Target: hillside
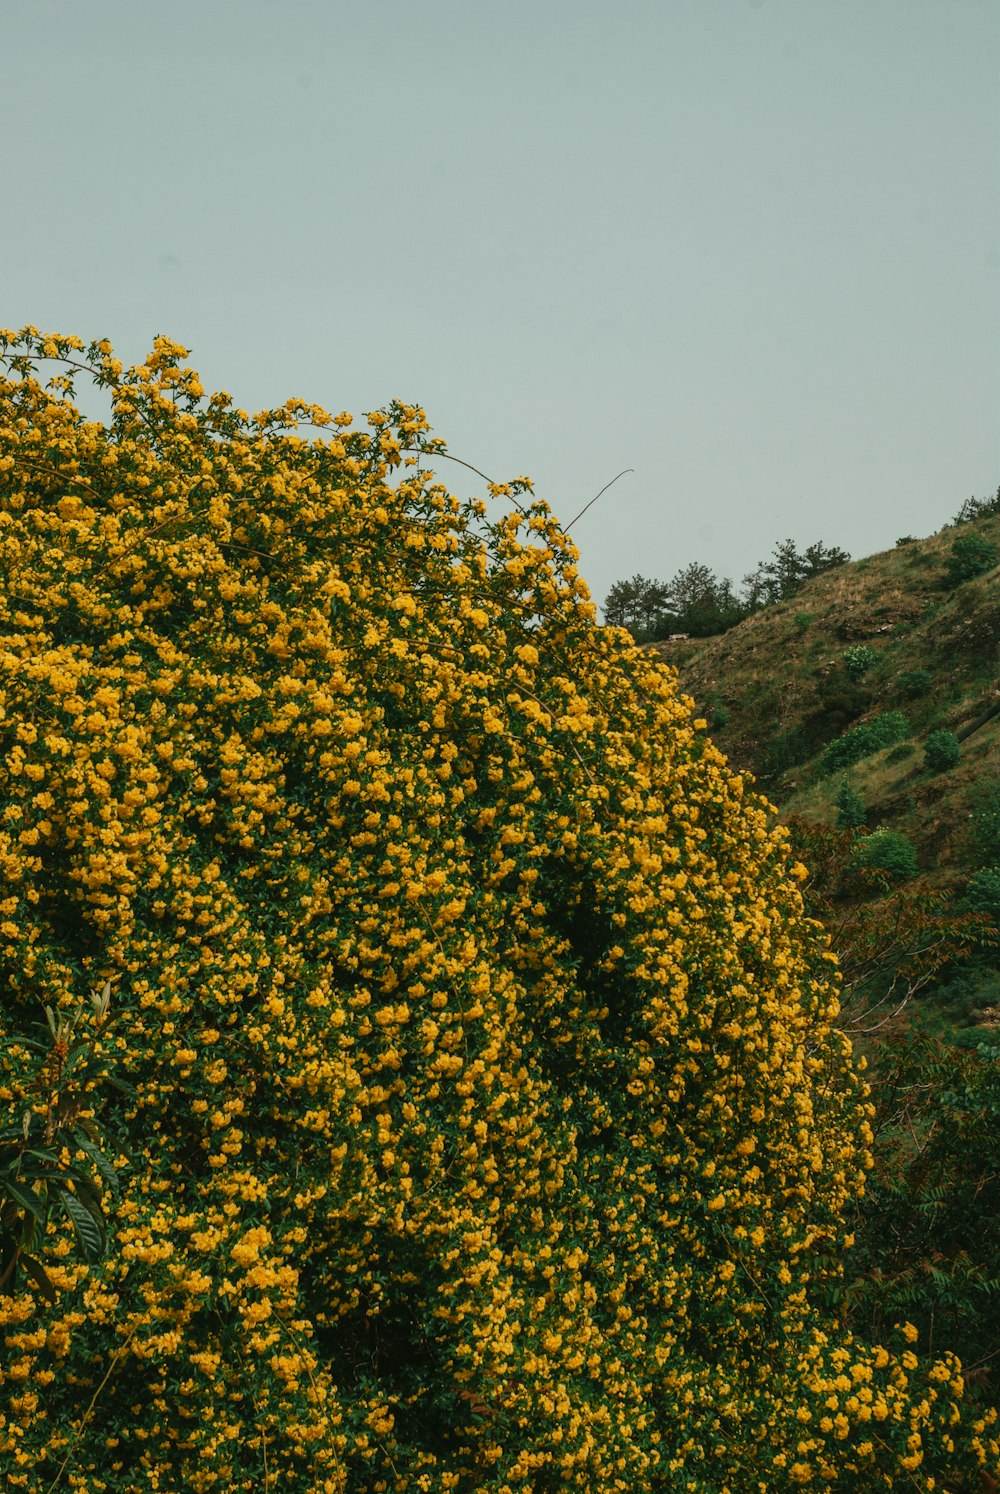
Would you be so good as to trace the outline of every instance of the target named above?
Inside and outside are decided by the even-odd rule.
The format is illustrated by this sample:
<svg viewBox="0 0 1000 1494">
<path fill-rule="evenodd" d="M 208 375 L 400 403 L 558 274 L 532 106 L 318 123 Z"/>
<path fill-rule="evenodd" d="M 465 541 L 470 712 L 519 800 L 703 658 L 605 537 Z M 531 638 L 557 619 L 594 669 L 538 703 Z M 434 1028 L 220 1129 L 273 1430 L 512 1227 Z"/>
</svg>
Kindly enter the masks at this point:
<svg viewBox="0 0 1000 1494">
<path fill-rule="evenodd" d="M 975 723 L 1000 701 L 1000 569 L 953 586 L 945 566 L 956 540 L 970 535 L 1000 547 L 1000 516 L 992 515 L 842 566 L 808 582 L 793 598 L 771 605 L 721 636 L 648 646 L 678 670 L 680 682 L 708 719 L 711 733 L 736 767 L 749 769 L 783 814 L 835 821 L 837 796 L 847 779 L 866 804 L 868 825 L 902 830 L 917 846 L 921 869 L 934 874 L 961 862 L 965 829 L 977 788 L 1000 770 L 1000 712 L 978 727 Z M 829 772 L 822 759 L 826 748 L 848 730 L 891 712 L 903 712 L 907 721 L 897 741 L 847 768 Z M 963 737 L 959 762 L 953 768 L 933 774 L 924 767 L 922 745 L 930 733 L 941 729 Z"/>
</svg>

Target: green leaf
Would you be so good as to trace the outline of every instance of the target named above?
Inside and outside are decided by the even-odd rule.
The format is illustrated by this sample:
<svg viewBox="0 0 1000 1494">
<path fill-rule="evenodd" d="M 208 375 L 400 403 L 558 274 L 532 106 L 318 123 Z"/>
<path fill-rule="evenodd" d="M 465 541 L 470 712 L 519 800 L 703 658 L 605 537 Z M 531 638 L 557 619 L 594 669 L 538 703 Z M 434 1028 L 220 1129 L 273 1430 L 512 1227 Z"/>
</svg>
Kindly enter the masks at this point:
<svg viewBox="0 0 1000 1494">
<path fill-rule="evenodd" d="M 26 1037 L 20 1036 L 17 1040 L 19 1046 L 41 1054 L 43 1053 L 47 1055 L 51 1050 L 51 1045 Z"/>
<path fill-rule="evenodd" d="M 51 1304 L 55 1304 L 57 1299 L 55 1290 L 51 1281 L 41 1264 L 35 1257 L 22 1253 L 20 1257 L 20 1262 L 28 1275 L 37 1287 Z"/>
<path fill-rule="evenodd" d="M 118 1172 L 110 1161 L 103 1155 L 98 1146 L 94 1144 L 79 1132 L 74 1132 L 74 1140 L 78 1146 L 91 1159 L 105 1184 L 114 1196 L 118 1197 L 120 1193 L 120 1180 Z"/>
<path fill-rule="evenodd" d="M 73 1047 L 67 1055 L 63 1063 L 61 1074 L 61 1082 L 64 1084 L 70 1074 L 82 1060 L 86 1059 L 88 1055 L 88 1050 L 82 1043 Z"/>
<path fill-rule="evenodd" d="M 18 1249 L 23 1252 L 33 1246 L 38 1222 L 32 1213 L 25 1212 L 21 1225 Z"/>
<path fill-rule="evenodd" d="M 138 1092 L 133 1085 L 128 1082 L 110 1075 L 105 1075 L 102 1080 L 103 1085 L 117 1091 L 123 1095 L 130 1098 L 136 1097 Z"/>
<path fill-rule="evenodd" d="M 59 1195 L 60 1202 L 72 1224 L 85 1259 L 88 1264 L 94 1264 L 101 1259 L 105 1249 L 106 1235 L 103 1218 L 99 1214 L 95 1215 L 76 1195 L 67 1189 L 61 1189 Z"/>
<path fill-rule="evenodd" d="M 64 1175 L 63 1170 L 52 1164 L 45 1166 L 22 1159 L 20 1173 L 22 1181 L 29 1181 L 58 1182 Z"/>
<path fill-rule="evenodd" d="M 33 1157 L 45 1163 L 50 1166 L 58 1167 L 58 1159 L 56 1155 L 53 1151 L 34 1148 L 29 1148 L 25 1150 L 24 1155 Z"/>
<path fill-rule="evenodd" d="M 67 1181 L 72 1182 L 74 1194 L 90 1212 L 98 1217 L 102 1217 L 102 1200 L 100 1192 L 93 1181 L 76 1168 L 68 1168 L 64 1175 Z"/>
<path fill-rule="evenodd" d="M 45 1203 L 33 1190 L 22 1182 L 7 1176 L 0 1179 L 0 1192 L 6 1193 L 23 1209 L 27 1211 L 42 1223 L 45 1222 L 47 1211 Z"/>
</svg>

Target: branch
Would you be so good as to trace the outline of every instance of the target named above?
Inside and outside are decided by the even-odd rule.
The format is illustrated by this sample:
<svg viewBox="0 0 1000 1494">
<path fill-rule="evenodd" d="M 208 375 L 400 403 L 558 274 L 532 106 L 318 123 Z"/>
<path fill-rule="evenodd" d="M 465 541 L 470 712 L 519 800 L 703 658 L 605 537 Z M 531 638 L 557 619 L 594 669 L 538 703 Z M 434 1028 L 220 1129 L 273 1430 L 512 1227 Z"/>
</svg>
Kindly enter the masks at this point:
<svg viewBox="0 0 1000 1494">
<path fill-rule="evenodd" d="M 466 468 L 482 478 L 492 487 L 499 486 L 483 472 L 471 464 L 444 451 L 435 451 L 427 452 L 422 448 L 401 447 L 399 451 L 420 455 L 428 455 L 434 457 L 442 457 Z M 526 511 L 511 494 L 507 494 L 513 504 L 523 515 Z"/>
<path fill-rule="evenodd" d="M 580 519 L 605 491 L 613 485 L 619 478 L 627 473 L 634 473 L 634 469 L 625 469 L 604 485 L 604 486 L 565 527 L 563 532 L 568 534 L 571 527 Z"/>
</svg>

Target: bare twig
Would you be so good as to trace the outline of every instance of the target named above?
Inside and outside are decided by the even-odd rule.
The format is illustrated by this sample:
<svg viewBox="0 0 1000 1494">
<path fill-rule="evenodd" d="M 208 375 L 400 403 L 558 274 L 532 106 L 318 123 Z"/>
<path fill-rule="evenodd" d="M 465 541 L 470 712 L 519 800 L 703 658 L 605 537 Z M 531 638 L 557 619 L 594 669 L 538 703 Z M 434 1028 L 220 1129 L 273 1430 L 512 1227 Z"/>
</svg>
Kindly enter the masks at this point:
<svg viewBox="0 0 1000 1494">
<path fill-rule="evenodd" d="M 499 486 L 483 472 L 471 464 L 444 451 L 433 451 L 427 452 L 422 448 L 401 447 L 402 452 L 429 456 L 433 458 L 440 457 L 464 467 L 471 471 L 488 483 L 492 487 Z M 510 494 L 505 494 L 522 514 L 526 512 L 522 505 Z"/>
<path fill-rule="evenodd" d="M 629 473 L 634 473 L 634 469 L 624 469 L 607 483 L 602 488 L 574 517 L 565 527 L 563 532 L 568 533 L 570 528 L 580 519 L 605 491 L 618 481 L 620 477 Z"/>
</svg>

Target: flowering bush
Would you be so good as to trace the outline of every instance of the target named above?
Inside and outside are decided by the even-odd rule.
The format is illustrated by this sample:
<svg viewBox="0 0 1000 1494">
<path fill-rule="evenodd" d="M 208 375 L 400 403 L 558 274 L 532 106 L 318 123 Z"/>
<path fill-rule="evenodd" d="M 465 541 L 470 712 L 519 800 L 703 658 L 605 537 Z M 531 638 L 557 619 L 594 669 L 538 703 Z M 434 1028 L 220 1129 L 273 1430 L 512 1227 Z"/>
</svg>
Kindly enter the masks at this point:
<svg viewBox="0 0 1000 1494">
<path fill-rule="evenodd" d="M 395 403 L 359 428 L 300 400 L 250 418 L 183 366 L 185 351 L 161 337 L 143 367 L 122 370 L 109 346 L 25 333 L 0 337 L 0 729 L 5 810 L 0 821 L 0 1092 L 14 1109 L 33 1102 L 18 1033 L 41 1002 L 67 1010 L 80 983 L 117 982 L 123 1018 L 93 1041 L 135 1090 L 119 1112 L 131 1155 L 102 1263 L 78 1262 L 59 1219 L 46 1236 L 53 1304 L 24 1281 L 0 1296 L 0 1456 L 10 1490 L 480 1491 L 845 1489 L 935 1487 L 998 1462 L 994 1414 L 966 1406 L 958 1361 L 853 1340 L 839 1324 L 843 1216 L 868 1166 L 868 1103 L 837 1021 L 836 969 L 819 927 L 805 916 L 784 833 L 707 739 L 667 670 L 595 620 L 571 545 L 525 480 L 490 487 L 501 514 L 452 497 L 430 468 L 444 458 L 419 408 Z M 108 426 L 85 420 L 71 402 L 78 370 L 91 369 L 112 400 Z"/>
<path fill-rule="evenodd" d="M 867 645 L 855 645 L 844 651 L 843 662 L 845 672 L 851 680 L 858 681 L 864 677 L 878 661 L 878 651 Z"/>
</svg>

